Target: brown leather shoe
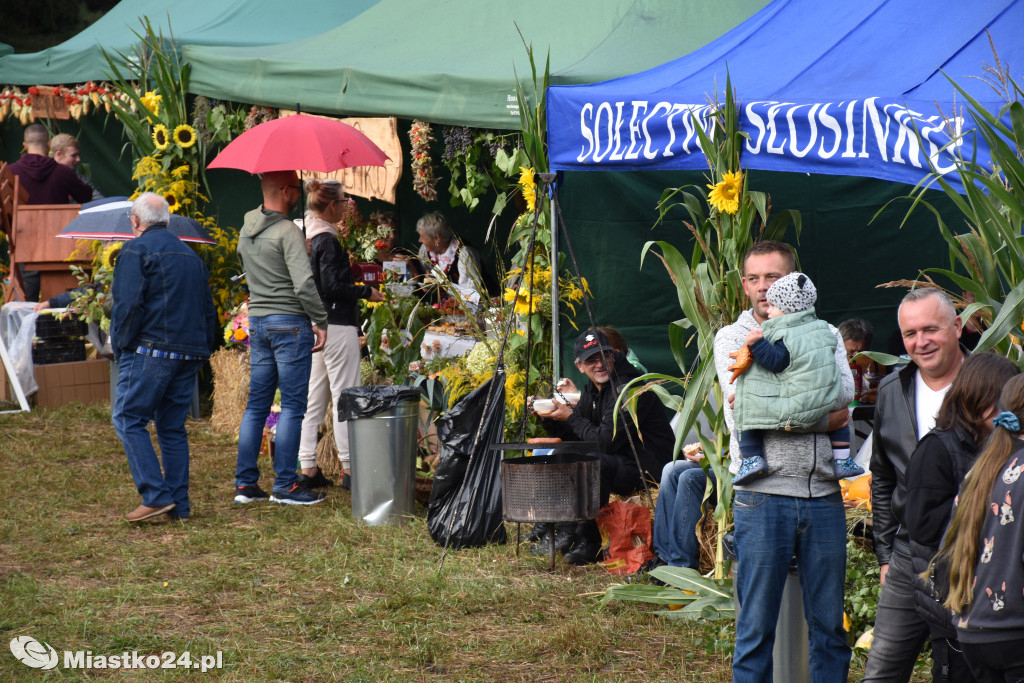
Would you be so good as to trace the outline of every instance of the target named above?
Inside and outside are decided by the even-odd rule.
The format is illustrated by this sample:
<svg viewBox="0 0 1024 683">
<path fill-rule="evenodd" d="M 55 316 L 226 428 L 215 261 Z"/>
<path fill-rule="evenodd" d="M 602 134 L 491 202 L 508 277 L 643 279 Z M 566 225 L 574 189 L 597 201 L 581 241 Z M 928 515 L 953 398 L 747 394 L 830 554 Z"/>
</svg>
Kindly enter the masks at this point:
<svg viewBox="0 0 1024 683">
<path fill-rule="evenodd" d="M 136 509 L 131 512 L 126 514 L 126 520 L 130 522 L 139 522 L 153 518 L 164 514 L 170 511 L 176 506 L 172 503 L 167 505 L 155 508 L 146 506 L 140 504 Z"/>
</svg>

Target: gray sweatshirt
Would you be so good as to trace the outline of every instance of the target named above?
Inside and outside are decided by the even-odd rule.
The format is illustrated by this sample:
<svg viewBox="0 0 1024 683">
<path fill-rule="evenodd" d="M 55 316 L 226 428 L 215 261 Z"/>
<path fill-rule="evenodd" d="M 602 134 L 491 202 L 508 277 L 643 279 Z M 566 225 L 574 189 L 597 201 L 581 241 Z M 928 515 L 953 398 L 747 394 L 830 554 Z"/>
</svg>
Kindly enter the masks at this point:
<svg viewBox="0 0 1024 683">
<path fill-rule="evenodd" d="M 246 213 L 238 244 L 237 251 L 241 259 L 249 289 L 249 315 L 255 317 L 274 315 L 298 315 L 307 317 L 321 329 L 327 329 L 327 315 L 315 285 L 304 240 L 301 233 L 287 217 L 277 211 L 266 211 L 261 207 Z"/>
<path fill-rule="evenodd" d="M 736 489 L 801 498 L 818 498 L 837 492 L 839 488 L 834 472 L 834 458 L 827 430 L 827 415 L 813 434 L 781 431 L 767 431 L 764 435 L 764 452 L 771 474 Z M 729 383 L 732 372 L 727 369 L 735 361 L 728 356 L 743 346 L 749 331 L 758 324 L 749 308 L 741 314 L 736 322 L 719 330 L 714 340 L 714 354 L 716 369 L 722 389 L 726 424 L 730 431 L 730 454 L 739 454 L 738 432 L 734 429 L 733 411 L 729 404 L 729 397 L 735 395 L 736 385 Z M 839 342 L 836 349 L 836 362 L 840 369 L 841 386 L 837 403 L 844 405 L 853 400 L 854 385 L 842 339 L 837 330 L 829 325 Z M 734 457 L 729 469 L 734 474 L 738 472 L 740 457 Z"/>
</svg>

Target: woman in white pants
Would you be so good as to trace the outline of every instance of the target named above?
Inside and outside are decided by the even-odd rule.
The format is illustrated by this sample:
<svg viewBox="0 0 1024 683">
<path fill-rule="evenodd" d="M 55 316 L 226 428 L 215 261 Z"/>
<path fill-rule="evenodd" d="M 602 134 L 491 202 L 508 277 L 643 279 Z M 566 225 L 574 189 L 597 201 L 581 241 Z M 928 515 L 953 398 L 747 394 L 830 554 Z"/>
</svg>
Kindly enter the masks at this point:
<svg viewBox="0 0 1024 683">
<path fill-rule="evenodd" d="M 348 254 L 339 241 L 337 223 L 344 214 L 346 200 L 342 185 L 336 181 L 324 181 L 313 179 L 305 182 L 307 209 L 305 220 L 306 239 L 314 280 L 328 315 L 327 341 L 322 353 L 313 354 L 306 413 L 302 425 L 298 460 L 301 469 L 299 485 L 309 488 L 320 488 L 334 483 L 324 477 L 316 463 L 317 432 L 325 413 L 329 398 L 333 397 L 335 406 L 341 390 L 360 384 L 360 356 L 358 336 L 359 314 L 357 300 L 383 301 L 385 295 L 367 285 L 357 285 L 352 274 Z M 335 440 L 343 473 L 342 488 L 350 489 L 350 472 L 347 424 L 338 421 L 335 409 L 333 423 Z"/>
</svg>

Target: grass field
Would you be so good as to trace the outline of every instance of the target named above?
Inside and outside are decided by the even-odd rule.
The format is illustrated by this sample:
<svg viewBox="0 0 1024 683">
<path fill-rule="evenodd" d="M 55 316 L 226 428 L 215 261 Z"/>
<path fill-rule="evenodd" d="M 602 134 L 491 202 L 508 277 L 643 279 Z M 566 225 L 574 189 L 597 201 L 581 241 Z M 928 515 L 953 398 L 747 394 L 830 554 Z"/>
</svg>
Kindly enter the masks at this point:
<svg viewBox="0 0 1024 683">
<path fill-rule="evenodd" d="M 368 528 L 353 520 L 349 494 L 331 487 L 327 502 L 306 509 L 262 503 L 240 506 L 231 502 L 235 451 L 232 439 L 210 433 L 204 421 L 191 422 L 193 519 L 130 526 L 122 517 L 140 502 L 106 407 L 73 407 L 0 416 L 0 630 L 0 680 L 451 681 L 728 681 L 732 623 L 675 623 L 655 616 L 650 606 L 617 602 L 603 608 L 595 595 L 619 579 L 597 565 L 580 569 L 561 564 L 549 574 L 546 561 L 510 544 L 450 552 L 440 574 L 441 549 L 428 537 L 423 509 L 404 525 Z M 206 673 L 182 669 L 155 671 L 32 669 L 15 659 L 6 643 L 27 635 L 63 651 L 87 650 L 96 655 L 190 653 L 193 658 L 220 654 L 224 668 Z M 261 485 L 271 488 L 267 472 Z"/>
</svg>

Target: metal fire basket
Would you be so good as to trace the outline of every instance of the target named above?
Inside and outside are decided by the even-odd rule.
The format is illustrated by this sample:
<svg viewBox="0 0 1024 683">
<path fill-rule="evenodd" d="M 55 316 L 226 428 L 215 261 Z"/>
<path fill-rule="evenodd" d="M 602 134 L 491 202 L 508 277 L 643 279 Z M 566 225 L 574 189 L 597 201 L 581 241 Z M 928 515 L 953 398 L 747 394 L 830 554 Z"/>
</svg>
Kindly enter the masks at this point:
<svg viewBox="0 0 1024 683">
<path fill-rule="evenodd" d="M 501 463 L 503 514 L 505 520 L 514 522 L 547 523 L 553 539 L 555 522 L 583 521 L 596 518 L 600 510 L 600 458 L 579 453 L 579 445 L 555 446 L 555 453 L 543 456 L 512 458 L 505 457 Z M 550 569 L 555 567 L 555 548 L 552 540 L 550 551 Z M 518 556 L 519 530 L 517 525 L 516 552 Z"/>
</svg>

